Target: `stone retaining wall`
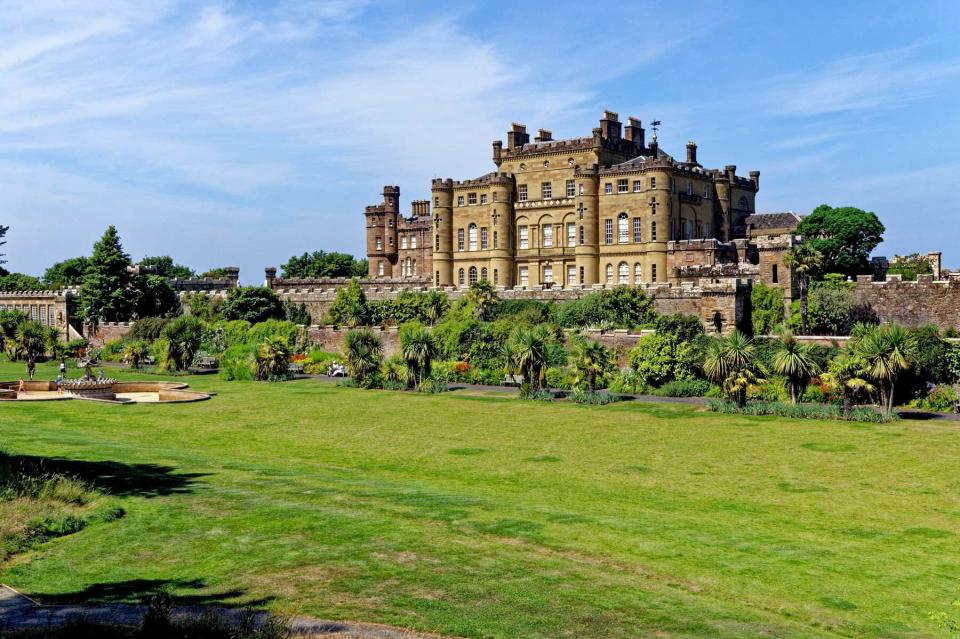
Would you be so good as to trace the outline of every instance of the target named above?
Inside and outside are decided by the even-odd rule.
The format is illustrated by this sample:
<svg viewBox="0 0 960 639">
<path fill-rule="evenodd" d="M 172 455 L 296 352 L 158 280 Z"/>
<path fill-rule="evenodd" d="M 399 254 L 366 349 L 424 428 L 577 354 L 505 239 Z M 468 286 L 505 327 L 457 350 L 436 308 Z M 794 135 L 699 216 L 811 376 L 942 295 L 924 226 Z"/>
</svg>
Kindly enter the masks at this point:
<svg viewBox="0 0 960 639">
<path fill-rule="evenodd" d="M 942 329 L 953 327 L 960 329 L 960 274 L 951 274 L 947 280 L 934 281 L 932 275 L 919 275 L 916 281 L 903 281 L 899 275 L 888 275 L 885 281 L 872 281 L 871 276 L 860 276 L 853 290 L 856 302 L 870 307 L 876 312 L 881 322 L 893 322 L 912 327 L 934 324 Z"/>
</svg>

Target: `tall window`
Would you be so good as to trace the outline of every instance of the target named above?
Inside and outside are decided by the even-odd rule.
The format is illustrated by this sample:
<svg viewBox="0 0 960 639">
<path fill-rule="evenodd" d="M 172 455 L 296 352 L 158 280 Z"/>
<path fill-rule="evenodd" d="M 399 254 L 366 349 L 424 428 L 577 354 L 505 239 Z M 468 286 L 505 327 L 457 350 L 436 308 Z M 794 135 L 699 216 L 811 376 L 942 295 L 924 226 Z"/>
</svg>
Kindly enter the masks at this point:
<svg viewBox="0 0 960 639">
<path fill-rule="evenodd" d="M 608 195 L 613 193 L 613 188 L 612 183 L 605 183 L 604 188 L 604 193 Z"/>
<path fill-rule="evenodd" d="M 656 177 L 651 177 L 650 180 L 650 187 L 651 189 L 655 189 L 656 187 Z"/>
<path fill-rule="evenodd" d="M 633 192 L 641 192 L 642 190 L 642 180 L 634 180 L 633 183 Z"/>
<path fill-rule="evenodd" d="M 494 202 L 498 202 L 498 192 L 496 191 L 494 191 L 492 195 L 493 195 L 492 200 Z"/>
<path fill-rule="evenodd" d="M 633 219 L 633 242 L 638 243 L 642 242 L 642 225 L 641 218 L 637 217 Z"/>
<path fill-rule="evenodd" d="M 613 244 L 613 221 L 609 219 L 604 220 L 605 232 L 605 244 Z"/>
<path fill-rule="evenodd" d="M 401 238 L 401 249 L 407 249 L 408 247 L 408 240 L 406 236 L 405 236 Z"/>
<path fill-rule="evenodd" d="M 613 264 L 607 264 L 605 271 L 605 280 L 608 284 L 613 282 Z"/>
<path fill-rule="evenodd" d="M 575 266 L 567 266 L 567 285 L 573 286 L 577 284 L 577 272 Z"/>
<path fill-rule="evenodd" d="M 656 241 L 657 239 L 657 225 L 656 221 L 652 221 L 654 222 L 651 222 L 651 241 Z"/>
<path fill-rule="evenodd" d="M 376 251 L 377 250 L 382 250 L 383 248 L 383 242 L 382 237 L 376 237 L 375 242 Z"/>
<path fill-rule="evenodd" d="M 464 207 L 464 197 L 462 196 L 458 196 L 457 201 L 458 206 L 462 207 L 463 205 Z"/>
<path fill-rule="evenodd" d="M 522 184 L 518 186 L 518 197 L 519 201 L 523 202 L 527 201 L 528 197 L 527 184 Z"/>
<path fill-rule="evenodd" d="M 776 284 L 777 282 L 778 284 L 778 265 L 773 263 L 772 268 L 772 283 Z"/>
<path fill-rule="evenodd" d="M 543 235 L 543 247 L 548 248 L 553 247 L 553 231 L 554 229 L 552 224 L 545 224 L 542 229 Z"/>
<path fill-rule="evenodd" d="M 579 228 L 579 241 L 582 246 L 585 242 L 585 230 L 584 226 L 581 225 Z"/>
<path fill-rule="evenodd" d="M 688 218 L 685 222 L 685 239 L 692 240 L 694 236 L 694 220 Z"/>
<path fill-rule="evenodd" d="M 618 215 L 618 243 L 624 244 L 629 242 L 629 226 L 627 213 L 623 212 Z"/>
<path fill-rule="evenodd" d="M 710 224 L 709 222 L 705 222 L 702 227 L 702 237 L 707 240 L 710 236 Z"/>
<path fill-rule="evenodd" d="M 617 185 L 617 189 L 618 193 L 624 193 L 628 192 L 628 181 L 625 177 L 621 179 L 618 179 Z"/>
<path fill-rule="evenodd" d="M 472 285 L 477 283 L 478 277 L 478 272 L 476 266 L 471 266 L 469 269 L 469 284 Z"/>
<path fill-rule="evenodd" d="M 464 229 L 460 228 L 457 232 L 458 242 L 458 251 L 464 251 Z"/>
<path fill-rule="evenodd" d="M 498 233 L 495 229 L 493 232 L 493 247 L 494 249 L 498 248 Z"/>
<path fill-rule="evenodd" d="M 549 182 L 545 182 L 541 184 L 542 199 L 548 199 L 552 197 L 552 184 Z"/>
<path fill-rule="evenodd" d="M 520 249 L 529 249 L 529 226 L 521 226 L 518 228 L 519 246 Z"/>
<path fill-rule="evenodd" d="M 618 284 L 623 285 L 629 284 L 629 268 L 626 262 L 621 262 L 618 266 Z"/>
<path fill-rule="evenodd" d="M 477 228 L 476 224 L 471 223 L 468 228 L 468 249 L 471 251 L 477 251 Z"/>
<path fill-rule="evenodd" d="M 435 286 L 438 287 L 440 286 L 440 272 L 436 270 L 435 275 Z"/>
<path fill-rule="evenodd" d="M 414 235 L 410 237 L 410 248 L 412 249 L 416 249 L 417 247 L 417 237 L 418 236 Z"/>
<path fill-rule="evenodd" d="M 579 267 L 579 283 L 580 285 L 584 285 L 585 281 L 585 268 L 583 267 Z"/>
<path fill-rule="evenodd" d="M 477 193 L 468 193 L 468 204 L 471 205 L 476 205 L 477 203 Z"/>
<path fill-rule="evenodd" d="M 519 282 L 520 286 L 525 287 L 529 287 L 529 272 L 527 266 L 520 266 L 519 269 Z"/>
<path fill-rule="evenodd" d="M 493 284 L 496 285 L 499 283 L 499 278 L 498 269 L 494 269 L 493 272 Z"/>
<path fill-rule="evenodd" d="M 551 265 L 545 265 L 543 268 L 543 283 L 548 284 L 553 284 L 553 271 Z"/>
<path fill-rule="evenodd" d="M 703 190 L 703 199 L 709 199 L 709 187 L 708 185 L 704 185 Z"/>
<path fill-rule="evenodd" d="M 378 276 L 384 276 L 385 271 L 385 267 L 384 262 L 380 261 L 378 263 Z"/>
<path fill-rule="evenodd" d="M 692 181 L 688 181 L 687 186 L 687 195 L 693 195 L 693 185 Z"/>
<path fill-rule="evenodd" d="M 481 268 L 481 273 L 480 275 L 481 281 L 488 281 L 488 272 L 486 267 Z"/>
<path fill-rule="evenodd" d="M 488 247 L 488 227 L 482 227 L 480 231 L 480 246 L 482 250 L 486 250 Z"/>
<path fill-rule="evenodd" d="M 480 204 L 483 205 L 487 204 L 487 195 L 485 194 L 481 194 L 480 199 Z"/>
<path fill-rule="evenodd" d="M 635 263 L 634 268 L 634 285 L 640 285 L 642 281 L 642 267 L 640 263 Z"/>
<path fill-rule="evenodd" d="M 576 193 L 575 180 L 566 180 L 566 193 L 567 197 L 575 197 Z"/>
<path fill-rule="evenodd" d="M 463 268 L 458 269 L 458 283 L 461 287 L 464 283 L 465 279 L 465 272 Z"/>
<path fill-rule="evenodd" d="M 567 223 L 566 227 L 567 229 L 567 246 L 572 247 L 576 246 L 576 227 L 575 223 Z"/>
<path fill-rule="evenodd" d="M 435 236 L 435 251 L 439 251 L 440 249 L 440 236 L 438 232 Z"/>
<path fill-rule="evenodd" d="M 651 281 L 653 282 L 657 282 L 657 266 L 658 265 L 655 264 L 651 265 Z"/>
</svg>

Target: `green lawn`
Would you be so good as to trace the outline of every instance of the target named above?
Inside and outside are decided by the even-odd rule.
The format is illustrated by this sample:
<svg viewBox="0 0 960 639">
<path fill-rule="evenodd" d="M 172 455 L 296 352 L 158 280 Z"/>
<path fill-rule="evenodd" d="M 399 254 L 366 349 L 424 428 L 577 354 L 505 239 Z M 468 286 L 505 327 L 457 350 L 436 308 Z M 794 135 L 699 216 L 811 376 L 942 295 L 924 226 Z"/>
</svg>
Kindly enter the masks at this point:
<svg viewBox="0 0 960 639">
<path fill-rule="evenodd" d="M 260 602 L 273 610 L 386 623 L 469 637 L 942 637 L 926 616 L 959 598 L 960 432 L 947 422 L 902 422 L 889 426 L 714 415 L 689 406 L 627 403 L 603 407 L 521 402 L 511 398 L 350 390 L 311 380 L 279 384 L 227 383 L 210 376 L 189 378 L 190 386 L 219 393 L 211 401 L 182 405 L 112 406 L 81 402 L 0 403 L 0 446 L 18 455 L 69 458 L 72 471 L 101 479 L 127 514 L 117 521 L 95 524 L 0 566 L 0 580 L 46 601 L 134 598 L 161 583 L 188 601 Z M 0 363 L 0 379 L 17 377 L 22 367 Z"/>
</svg>

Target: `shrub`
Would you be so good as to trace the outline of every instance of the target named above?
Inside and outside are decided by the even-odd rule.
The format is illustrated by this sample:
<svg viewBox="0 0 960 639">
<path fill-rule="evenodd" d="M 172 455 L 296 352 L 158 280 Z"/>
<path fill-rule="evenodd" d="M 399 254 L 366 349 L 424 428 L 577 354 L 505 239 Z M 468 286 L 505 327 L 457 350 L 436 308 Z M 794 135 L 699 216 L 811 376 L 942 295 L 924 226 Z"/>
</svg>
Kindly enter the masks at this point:
<svg viewBox="0 0 960 639">
<path fill-rule="evenodd" d="M 164 356 L 165 367 L 171 367 L 179 371 L 187 369 L 193 360 L 194 353 L 199 349 L 202 336 L 202 324 L 197 318 L 190 316 L 182 316 L 172 320 L 164 326 L 161 336 L 166 342 L 166 352 Z"/>
<path fill-rule="evenodd" d="M 790 396 L 785 383 L 783 379 L 775 377 L 766 380 L 762 383 L 751 387 L 748 391 L 748 399 L 772 402 L 782 402 L 789 401 Z"/>
<path fill-rule="evenodd" d="M 687 380 L 676 380 L 669 382 L 654 390 L 653 394 L 660 396 L 671 397 L 700 397 L 704 396 L 710 391 L 712 386 L 708 381 L 700 379 L 689 379 Z"/>
<path fill-rule="evenodd" d="M 865 407 L 854 408 L 845 418 L 840 407 L 832 404 L 792 404 L 781 402 L 753 402 L 741 408 L 734 402 L 718 400 L 711 400 L 708 405 L 709 410 L 720 413 L 762 416 L 773 416 L 802 419 L 827 419 L 877 423 L 883 423 L 900 419 L 894 414 L 889 417 L 871 408 Z"/>
<path fill-rule="evenodd" d="M 650 392 L 650 388 L 641 375 L 632 370 L 628 369 L 621 371 L 613 376 L 608 385 L 608 389 L 613 392 L 631 394 L 644 394 Z"/>
<path fill-rule="evenodd" d="M 546 375 L 546 382 L 548 388 L 564 390 L 570 390 L 573 386 L 573 381 L 571 372 L 565 367 L 548 367 Z"/>
<path fill-rule="evenodd" d="M 589 294 L 580 299 L 563 302 L 557 308 L 555 314 L 558 323 L 563 327 L 572 328 L 599 327 L 633 328 L 649 324 L 655 319 L 652 300 L 636 287 L 620 286 L 612 289 Z"/>
<path fill-rule="evenodd" d="M 169 318 L 161 317 L 148 317 L 137 320 L 134 324 L 129 335 L 130 339 L 140 340 L 148 342 L 152 342 L 160 336 L 163 329 L 170 320 Z"/>
<path fill-rule="evenodd" d="M 915 407 L 936 412 L 954 412 L 958 398 L 958 394 L 952 386 L 942 385 L 936 387 L 925 397 L 918 399 L 911 403 Z"/>
<path fill-rule="evenodd" d="M 290 378 L 288 369 L 291 357 L 291 352 L 286 337 L 274 335 L 266 338 L 258 345 L 256 353 L 256 378 L 260 381 L 281 381 Z"/>
<path fill-rule="evenodd" d="M 346 287 L 341 287 L 337 290 L 335 298 L 328 311 L 326 321 L 327 323 L 339 326 L 357 327 L 369 324 L 369 310 L 366 297 L 357 280 L 353 278 Z"/>
<path fill-rule="evenodd" d="M 752 331 L 754 335 L 769 335 L 782 326 L 785 317 L 783 297 L 783 292 L 780 287 L 768 286 L 762 282 L 755 282 L 752 289 L 751 302 Z"/>
<path fill-rule="evenodd" d="M 439 393 L 446 392 L 448 389 L 447 384 L 438 381 L 433 379 L 426 379 L 419 383 L 416 388 L 417 392 L 430 393 Z"/>
<path fill-rule="evenodd" d="M 228 348 L 222 355 L 220 361 L 220 378 L 229 381 L 251 381 L 255 379 L 256 373 L 256 348 L 249 345 L 241 344 Z"/>
<path fill-rule="evenodd" d="M 631 367 L 644 381 L 647 386 L 659 386 L 674 380 L 696 379 L 702 355 L 701 350 L 697 342 L 683 341 L 675 334 L 665 332 L 643 336 L 631 351 L 629 356 Z"/>
<path fill-rule="evenodd" d="M 567 399 L 575 403 L 591 405 L 605 405 L 617 402 L 621 399 L 618 395 L 609 393 L 584 391 L 585 390 L 575 389 L 567 395 Z"/>
<path fill-rule="evenodd" d="M 124 340 L 121 338 L 115 338 L 106 341 L 100 351 L 100 358 L 104 361 L 117 362 L 122 359 L 124 347 Z"/>
<path fill-rule="evenodd" d="M 283 304 L 277 295 L 270 289 L 263 287 L 238 287 L 230 290 L 226 300 L 223 304 L 221 314 L 225 320 L 244 320 L 254 324 L 271 319 L 282 319 L 285 315 Z"/>
</svg>

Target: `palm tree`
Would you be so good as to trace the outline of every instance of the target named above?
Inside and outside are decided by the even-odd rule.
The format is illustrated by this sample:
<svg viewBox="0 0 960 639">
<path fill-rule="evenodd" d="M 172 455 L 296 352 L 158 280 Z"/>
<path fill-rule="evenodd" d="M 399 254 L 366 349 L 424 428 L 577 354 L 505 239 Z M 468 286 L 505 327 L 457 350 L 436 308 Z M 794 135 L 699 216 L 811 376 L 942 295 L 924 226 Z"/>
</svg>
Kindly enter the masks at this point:
<svg viewBox="0 0 960 639">
<path fill-rule="evenodd" d="M 855 343 L 854 352 L 865 361 L 865 373 L 879 386 L 884 411 L 888 416 L 892 414 L 896 384 L 901 374 L 912 366 L 915 355 L 916 343 L 905 328 L 896 324 L 886 324 L 866 334 Z"/>
<path fill-rule="evenodd" d="M 426 316 L 431 325 L 435 325 L 446 312 L 449 307 L 449 301 L 444 293 L 437 291 L 432 291 L 427 294 L 426 303 Z"/>
<path fill-rule="evenodd" d="M 494 287 L 486 280 L 480 280 L 470 285 L 466 298 L 475 307 L 479 321 L 485 321 L 489 315 L 490 310 L 498 300 Z"/>
<path fill-rule="evenodd" d="M 793 271 L 796 281 L 800 304 L 801 324 L 801 334 L 808 334 L 808 291 L 810 278 L 819 268 L 822 262 L 822 255 L 811 244 L 802 243 L 786 251 L 783 260 L 785 266 Z"/>
<path fill-rule="evenodd" d="M 589 392 L 595 392 L 597 385 L 597 380 L 607 374 L 613 368 L 613 357 L 611 351 L 598 342 L 580 337 L 576 339 L 569 357 L 569 362 L 576 374 L 576 382 L 578 386 L 585 384 Z"/>
<path fill-rule="evenodd" d="M 288 368 L 292 354 L 286 337 L 277 335 L 266 336 L 263 342 L 258 346 L 256 362 L 256 376 L 258 380 L 264 381 L 284 374 Z"/>
<path fill-rule="evenodd" d="M 394 355 L 387 359 L 382 366 L 382 371 L 385 381 L 394 383 L 403 382 L 407 382 L 409 373 L 405 360 L 400 355 Z"/>
<path fill-rule="evenodd" d="M 759 375 L 759 370 L 755 363 L 756 353 L 753 340 L 738 330 L 734 330 L 729 337 L 715 339 L 709 344 L 704 363 L 704 371 L 711 381 L 722 385 L 726 394 L 742 409 L 746 404 L 748 386 L 759 384 L 764 381 Z"/>
<path fill-rule="evenodd" d="M 362 385 L 366 379 L 380 367 L 383 347 L 382 340 L 370 330 L 366 328 L 349 331 L 346 335 L 344 340 L 347 366 L 353 378 L 357 383 Z"/>
<path fill-rule="evenodd" d="M 145 341 L 139 340 L 132 340 L 126 343 L 123 351 L 123 355 L 125 359 L 133 369 L 139 369 L 141 363 L 149 353 L 149 348 Z"/>
<path fill-rule="evenodd" d="M 20 324 L 16 330 L 15 338 L 17 349 L 22 357 L 26 359 L 28 376 L 31 382 L 34 378 L 37 358 L 43 355 L 46 351 L 48 334 L 45 328 L 39 323 L 32 321 L 27 321 Z"/>
<path fill-rule="evenodd" d="M 406 362 L 409 373 L 408 385 L 413 386 L 422 384 L 425 377 L 429 377 L 431 370 L 432 361 L 437 355 L 437 347 L 431 331 L 425 327 L 419 326 L 404 327 L 400 334 L 401 355 Z"/>
<path fill-rule="evenodd" d="M 828 371 L 821 377 L 828 383 L 841 392 L 843 411 L 845 417 L 849 415 L 854 400 L 862 393 L 872 393 L 875 388 L 866 378 L 865 368 L 866 364 L 863 359 L 852 353 L 841 353 L 834 357 L 828 364 Z"/>
<path fill-rule="evenodd" d="M 820 373 L 820 367 L 812 355 L 812 350 L 810 346 L 800 344 L 789 330 L 781 336 L 780 348 L 773 357 L 773 368 L 775 373 L 786 377 L 791 397 L 791 403 L 796 404 L 812 378 Z"/>
<path fill-rule="evenodd" d="M 547 355 L 547 349 L 552 336 L 547 328 L 541 325 L 531 328 L 521 326 L 516 328 L 511 335 L 508 345 L 508 373 L 515 375 L 522 375 L 521 395 L 526 397 L 546 386 Z"/>
</svg>

